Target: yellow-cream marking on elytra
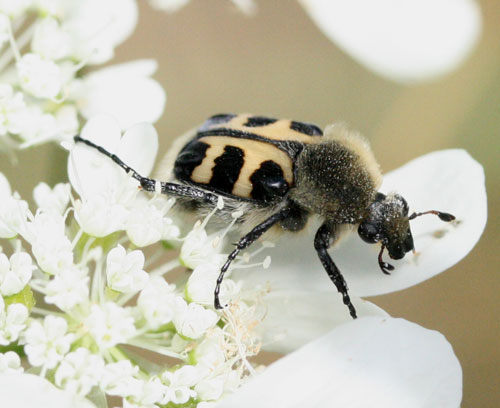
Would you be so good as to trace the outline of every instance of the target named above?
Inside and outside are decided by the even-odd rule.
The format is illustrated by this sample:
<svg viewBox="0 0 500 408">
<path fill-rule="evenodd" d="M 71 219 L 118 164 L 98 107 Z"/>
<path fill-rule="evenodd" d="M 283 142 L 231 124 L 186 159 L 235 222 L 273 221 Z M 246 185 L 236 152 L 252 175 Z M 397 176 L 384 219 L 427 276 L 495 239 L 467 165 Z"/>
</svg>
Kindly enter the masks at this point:
<svg viewBox="0 0 500 408">
<path fill-rule="evenodd" d="M 260 168 L 262 162 L 271 160 L 278 164 L 282 169 L 285 180 L 291 185 L 293 182 L 293 163 L 291 158 L 283 151 L 272 145 L 258 141 L 224 136 L 207 136 L 199 140 L 210 145 L 206 152 L 206 156 L 202 163 L 194 169 L 191 178 L 195 182 L 208 184 L 212 175 L 212 170 L 215 165 L 214 160 L 221 155 L 224 151 L 225 146 L 229 145 L 242 149 L 244 156 L 244 162 L 237 180 L 234 185 L 232 192 L 233 195 L 245 198 L 251 198 L 251 193 L 253 186 L 250 179 L 254 172 Z"/>
<path fill-rule="evenodd" d="M 215 141 L 212 142 L 203 137 L 203 142 L 210 144 L 206 151 L 205 157 L 201 163 L 196 167 L 194 169 L 190 177 L 192 181 L 203 184 L 208 184 L 212 176 L 212 170 L 215 165 L 215 159 L 222 155 L 224 153 L 225 143 L 218 143 Z"/>
<path fill-rule="evenodd" d="M 227 128 L 255 134 L 259 136 L 273 140 L 290 141 L 296 141 L 304 143 L 317 143 L 321 142 L 321 136 L 310 136 L 294 130 L 290 128 L 291 120 L 287 119 L 282 119 L 268 125 L 263 126 L 251 127 L 244 126 L 249 117 L 256 116 L 251 114 L 239 114 L 228 122 L 220 124 L 215 124 L 209 128 L 211 129 L 220 128 Z"/>
</svg>

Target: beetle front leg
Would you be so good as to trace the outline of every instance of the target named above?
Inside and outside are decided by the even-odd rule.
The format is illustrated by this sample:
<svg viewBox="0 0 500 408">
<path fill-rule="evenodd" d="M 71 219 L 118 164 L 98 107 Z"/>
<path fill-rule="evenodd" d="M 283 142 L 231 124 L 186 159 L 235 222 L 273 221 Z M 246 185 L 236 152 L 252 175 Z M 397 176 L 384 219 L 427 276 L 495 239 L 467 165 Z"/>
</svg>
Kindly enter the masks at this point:
<svg viewBox="0 0 500 408">
<path fill-rule="evenodd" d="M 340 271 L 333 261 L 328 253 L 328 249 L 337 238 L 335 231 L 335 226 L 324 223 L 318 230 L 315 236 L 314 245 L 323 266 L 328 275 L 336 287 L 338 291 L 342 294 L 343 302 L 348 308 L 353 319 L 357 318 L 356 311 L 349 297 L 347 284 Z"/>
</svg>

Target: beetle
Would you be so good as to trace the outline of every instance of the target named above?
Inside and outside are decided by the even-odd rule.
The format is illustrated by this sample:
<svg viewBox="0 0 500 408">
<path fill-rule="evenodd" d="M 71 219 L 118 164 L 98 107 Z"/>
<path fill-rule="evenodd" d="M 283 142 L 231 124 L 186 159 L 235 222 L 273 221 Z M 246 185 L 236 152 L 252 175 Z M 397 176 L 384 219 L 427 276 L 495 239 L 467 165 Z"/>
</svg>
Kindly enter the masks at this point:
<svg viewBox="0 0 500 408">
<path fill-rule="evenodd" d="M 358 317 L 350 299 L 345 279 L 327 251 L 342 235 L 356 225 L 360 238 L 367 243 L 381 243 L 378 259 L 379 268 L 386 274 L 395 268 L 381 258 L 385 249 L 391 259 L 400 259 L 415 248 L 409 222 L 419 216 L 426 214 L 436 214 L 442 221 L 449 222 L 456 218 L 451 214 L 435 210 L 409 214 L 409 206 L 403 197 L 394 193 L 386 195 L 378 192 L 382 179 L 379 166 L 366 140 L 357 133 L 340 124 L 329 125 L 324 132 L 316 125 L 297 121 L 245 114 L 219 114 L 211 117 L 195 130 L 178 139 L 161 164 L 157 177 L 163 181 L 142 176 L 122 161 L 119 157 L 88 140 L 75 136 L 75 141 L 83 143 L 106 155 L 138 181 L 143 190 L 175 196 L 177 206 L 189 212 L 205 211 L 216 205 L 220 196 L 224 198 L 224 208 L 216 213 L 221 220 L 229 220 L 233 211 L 238 210 L 244 214 L 239 220 L 238 229 L 243 234 L 221 268 L 214 292 L 214 308 L 221 309 L 219 293 L 224 276 L 235 257 L 271 229 L 292 234 L 303 230 L 310 219 L 316 217 L 322 221 L 314 237 L 314 247 L 325 270 L 339 292 L 352 317 Z"/>
</svg>

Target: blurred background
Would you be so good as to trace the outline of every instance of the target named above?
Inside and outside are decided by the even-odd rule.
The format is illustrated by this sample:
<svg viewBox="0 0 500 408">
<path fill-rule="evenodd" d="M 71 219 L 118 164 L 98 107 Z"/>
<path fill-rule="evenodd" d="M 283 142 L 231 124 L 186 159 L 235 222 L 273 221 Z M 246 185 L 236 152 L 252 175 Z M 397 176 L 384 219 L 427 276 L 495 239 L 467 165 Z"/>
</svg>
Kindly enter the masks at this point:
<svg viewBox="0 0 500 408">
<path fill-rule="evenodd" d="M 114 63 L 147 57 L 157 59 L 160 67 L 155 77 L 165 87 L 168 98 L 165 113 L 156 125 L 160 138 L 160 154 L 166 152 L 175 137 L 215 113 L 232 112 L 248 112 L 315 123 L 322 127 L 335 121 L 345 121 L 368 137 L 384 172 L 390 171 L 411 159 L 433 150 L 455 147 L 467 149 L 485 168 L 488 195 L 489 221 L 481 240 L 468 257 L 447 272 L 417 286 L 400 292 L 370 299 L 394 316 L 401 317 L 443 333 L 453 346 L 464 371 L 464 407 L 496 407 L 500 398 L 500 322 L 498 316 L 500 301 L 498 213 L 500 209 L 498 190 L 500 179 L 499 157 L 500 115 L 500 2 L 493 0 L 481 1 L 483 20 L 482 38 L 470 57 L 455 71 L 438 80 L 418 85 L 402 85 L 386 80 L 363 67 L 328 40 L 295 1 L 258 1 L 258 13 L 251 17 L 243 15 L 228 1 L 193 1 L 177 12 L 168 14 L 152 9 L 145 1 L 140 1 L 139 24 L 133 36 L 118 48 Z M 12 167 L 3 156 L 1 167 L 15 189 L 27 199 L 40 179 L 52 184 L 65 180 L 65 153 L 53 144 L 20 152 L 18 165 Z"/>
</svg>

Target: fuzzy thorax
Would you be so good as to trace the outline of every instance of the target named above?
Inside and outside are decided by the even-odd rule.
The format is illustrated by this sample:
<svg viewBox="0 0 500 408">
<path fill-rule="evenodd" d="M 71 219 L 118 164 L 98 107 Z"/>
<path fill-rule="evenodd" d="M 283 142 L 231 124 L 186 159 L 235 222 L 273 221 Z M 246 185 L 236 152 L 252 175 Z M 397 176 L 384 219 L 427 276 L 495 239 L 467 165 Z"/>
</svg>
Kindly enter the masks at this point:
<svg viewBox="0 0 500 408">
<path fill-rule="evenodd" d="M 360 136 L 347 131 L 344 127 L 336 125 L 327 129 L 324 142 L 317 144 L 305 145 L 296 162 L 296 181 L 295 188 L 290 191 L 290 198 L 297 203 L 310 211 L 319 215 L 336 224 L 354 224 L 361 221 L 368 207 L 372 203 L 381 179 L 379 168 L 366 142 Z"/>
</svg>

